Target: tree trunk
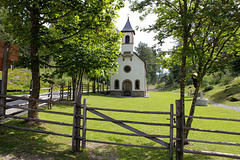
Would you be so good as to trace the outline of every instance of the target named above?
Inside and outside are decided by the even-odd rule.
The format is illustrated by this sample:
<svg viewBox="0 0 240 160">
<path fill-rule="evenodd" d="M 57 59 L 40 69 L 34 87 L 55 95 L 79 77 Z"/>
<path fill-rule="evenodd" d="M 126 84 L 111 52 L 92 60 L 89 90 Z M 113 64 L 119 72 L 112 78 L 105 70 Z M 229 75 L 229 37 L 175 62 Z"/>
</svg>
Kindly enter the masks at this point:
<svg viewBox="0 0 240 160">
<path fill-rule="evenodd" d="M 32 26 L 31 31 L 30 48 L 31 66 L 32 78 L 33 84 L 33 88 L 30 97 L 35 99 L 39 99 L 40 87 L 40 81 L 39 62 L 39 57 L 38 53 L 39 41 L 39 35 L 40 27 L 38 17 L 38 9 L 34 8 L 34 6 L 33 5 L 31 12 L 31 22 Z M 38 112 L 34 111 L 28 111 L 28 117 L 38 119 Z M 29 101 L 29 108 L 36 109 L 38 108 L 38 102 Z"/>
<path fill-rule="evenodd" d="M 185 102 L 184 104 L 185 97 L 184 99 L 185 95 L 185 85 L 186 69 L 186 56 L 182 56 L 181 72 L 180 88 L 180 97 L 182 110 L 185 111 L 184 109 L 185 107 Z"/>
<path fill-rule="evenodd" d="M 197 97 L 198 97 L 198 94 L 200 86 L 200 82 L 198 80 L 197 85 L 194 92 L 194 96 L 192 101 L 191 108 L 189 114 L 189 116 L 194 116 L 195 109 Z M 193 123 L 193 118 L 189 117 L 188 118 L 185 126 L 187 127 L 191 127 L 192 121 Z M 184 133 L 184 138 L 186 139 L 188 138 L 189 130 L 185 130 Z M 185 144 L 188 144 L 187 140 L 186 142 L 185 140 Z"/>
<path fill-rule="evenodd" d="M 96 88 L 95 90 L 96 84 L 96 78 L 94 76 L 93 81 L 93 93 L 96 93 Z"/>
<path fill-rule="evenodd" d="M 75 98 L 76 94 L 76 75 L 74 75 L 73 74 L 72 79 L 73 93 L 73 101 L 75 101 L 76 97 Z"/>
</svg>

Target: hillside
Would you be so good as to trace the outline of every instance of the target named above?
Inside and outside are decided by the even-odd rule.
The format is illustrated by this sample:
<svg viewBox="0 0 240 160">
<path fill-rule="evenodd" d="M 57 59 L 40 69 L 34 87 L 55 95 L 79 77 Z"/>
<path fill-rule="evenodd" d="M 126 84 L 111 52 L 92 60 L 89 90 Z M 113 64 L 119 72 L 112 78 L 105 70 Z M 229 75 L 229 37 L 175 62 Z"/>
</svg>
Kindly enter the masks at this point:
<svg viewBox="0 0 240 160">
<path fill-rule="evenodd" d="M 7 89 L 10 90 L 28 90 L 30 88 L 31 76 L 31 71 L 27 69 L 19 68 L 17 68 L 13 70 L 11 69 L 8 70 L 8 84 Z M 55 80 L 56 84 L 60 83 L 60 81 L 67 81 L 71 80 L 71 79 L 67 77 L 63 77 L 63 79 L 57 80 Z M 49 84 L 44 82 L 43 81 L 41 78 L 41 88 L 45 88 L 49 87 Z M 45 69 L 41 69 L 41 73 L 46 73 L 47 71 Z M 2 78 L 2 74 L 0 74 L 0 78 Z"/>
<path fill-rule="evenodd" d="M 220 103 L 233 106 L 240 107 L 240 77 L 238 77 L 231 81 L 230 80 L 229 84 L 223 85 L 211 85 L 200 89 L 204 92 L 204 97 L 209 99 L 217 103 Z M 28 90 L 30 87 L 31 75 L 31 71 L 30 71 L 26 69 L 15 69 L 13 70 L 9 69 L 8 84 L 8 90 L 15 89 L 21 89 Z M 189 85 L 191 86 L 187 86 L 185 90 L 186 94 L 194 91 L 194 89 L 193 85 Z M 61 79 L 55 80 L 56 84 L 63 80 L 63 81 L 67 81 L 65 82 L 72 80 L 68 77 L 64 76 L 63 79 Z M 50 85 L 47 83 L 43 83 L 45 82 L 41 81 L 41 87 L 44 88 L 48 87 Z M 46 70 L 42 69 L 41 71 L 42 73 L 47 72 Z M 179 93 L 179 89 L 174 91 Z M 0 73 L 0 77 L 1 79 L 1 75 Z"/>
<path fill-rule="evenodd" d="M 214 101 L 214 102 L 232 106 L 240 107 L 240 77 L 236 77 L 236 78 L 229 82 L 228 84 L 224 85 L 220 84 L 216 85 L 210 85 L 206 87 L 203 88 L 202 86 L 201 91 L 203 91 L 204 98 L 208 98 L 210 100 Z M 189 85 L 191 86 L 187 86 L 185 91 L 186 93 L 186 94 L 194 91 L 194 89 L 193 85 Z"/>
</svg>

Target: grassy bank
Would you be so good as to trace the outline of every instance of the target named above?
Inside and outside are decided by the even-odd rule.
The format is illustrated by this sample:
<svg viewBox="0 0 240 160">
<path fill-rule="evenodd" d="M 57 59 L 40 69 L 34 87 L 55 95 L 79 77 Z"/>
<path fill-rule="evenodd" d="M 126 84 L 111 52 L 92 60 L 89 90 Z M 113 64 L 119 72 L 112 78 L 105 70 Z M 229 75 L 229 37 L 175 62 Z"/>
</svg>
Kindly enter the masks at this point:
<svg viewBox="0 0 240 160">
<path fill-rule="evenodd" d="M 232 106 L 239 107 L 240 107 L 240 85 L 233 85 L 230 84 L 226 85 L 219 85 L 211 86 L 211 90 L 206 91 L 206 88 L 208 87 L 202 87 L 201 86 L 200 91 L 203 91 L 203 97 L 213 101 L 217 103 L 219 103 Z M 195 89 L 192 85 L 185 87 L 185 94 L 188 95 L 188 93 L 193 93 Z M 180 90 L 178 89 L 171 91 L 174 93 L 180 93 Z M 236 100 L 231 100 L 234 99 Z"/>
<path fill-rule="evenodd" d="M 97 159 L 146 160 L 144 159 L 163 160 L 168 159 L 168 151 L 164 150 L 148 149 L 129 147 L 113 146 L 90 143 L 87 143 L 87 149 L 80 153 L 71 153 L 71 138 L 65 138 L 57 136 L 34 133 L 4 128 L 3 132 L 0 136 L 0 155 L 3 156 L 7 154 L 14 157 L 21 157 L 27 159 L 55 159 L 80 159 L 84 160 L 93 159 Z M 122 98 L 108 97 L 94 94 L 84 95 L 84 98 L 87 98 L 87 102 L 88 106 L 93 107 L 124 109 L 135 110 L 160 111 L 169 111 L 169 105 L 179 98 L 179 95 L 168 92 L 150 92 L 150 98 Z M 135 144 L 144 145 L 161 146 L 145 138 L 121 136 L 117 135 L 107 134 L 87 131 L 87 139 L 109 141 L 113 142 Z M 136 120 L 150 122 L 168 123 L 167 117 L 169 116 L 136 114 L 101 111 L 111 117 L 121 120 Z M 192 127 L 197 128 L 223 130 L 238 132 L 240 133 L 239 122 L 223 122 L 204 120 L 194 120 Z M 196 116 L 220 117 L 225 118 L 240 118 L 240 112 L 210 106 L 208 107 L 196 107 Z M 192 139 L 233 142 L 240 143 L 239 136 L 220 134 L 198 132 L 192 131 L 189 138 Z M 184 148 L 190 149 L 203 150 L 236 154 L 240 153 L 239 147 L 235 147 L 196 143 L 192 143 Z M 126 132 L 128 131 L 108 122 L 87 121 L 87 123 L 87 128 Z M 152 134 L 169 134 L 169 127 L 152 127 L 134 124 L 129 125 L 147 133 Z M 40 126 L 36 126 L 33 128 L 40 128 L 46 130 L 70 134 L 71 134 L 72 127 L 65 127 L 47 124 L 43 124 Z M 72 123 L 72 117 L 64 116 L 55 116 L 44 113 L 39 113 L 40 119 L 52 120 Z M 189 154 L 184 154 L 184 159 L 189 160 L 200 159 L 219 160 L 228 159 L 224 158 L 198 155 Z M 63 112 L 73 113 L 73 108 L 59 105 L 53 106 L 53 110 Z M 9 124 L 14 124 L 20 126 L 26 126 L 25 122 L 20 120 L 13 120 L 6 123 Z M 190 107 L 191 97 L 186 97 L 186 112 L 188 113 Z M 88 113 L 88 117 L 96 117 L 95 115 Z M 168 142 L 168 138 L 163 140 Z"/>
</svg>

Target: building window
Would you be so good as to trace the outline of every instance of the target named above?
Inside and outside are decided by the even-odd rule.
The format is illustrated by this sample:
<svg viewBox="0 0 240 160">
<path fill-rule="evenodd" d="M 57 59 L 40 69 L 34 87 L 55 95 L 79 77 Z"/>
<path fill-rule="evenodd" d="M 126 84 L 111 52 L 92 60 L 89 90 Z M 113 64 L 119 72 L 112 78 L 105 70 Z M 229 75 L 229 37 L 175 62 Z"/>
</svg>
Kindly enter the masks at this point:
<svg viewBox="0 0 240 160">
<path fill-rule="evenodd" d="M 127 73 L 129 73 L 131 71 L 131 67 L 127 65 L 127 66 L 124 67 L 124 71 Z"/>
<path fill-rule="evenodd" d="M 114 87 L 114 89 L 119 89 L 119 80 L 115 80 Z"/>
<path fill-rule="evenodd" d="M 125 42 L 126 44 L 130 43 L 130 37 L 127 35 L 125 38 Z"/>
<path fill-rule="evenodd" d="M 136 80 L 135 83 L 135 89 L 137 89 L 135 90 L 140 89 L 140 80 Z"/>
</svg>

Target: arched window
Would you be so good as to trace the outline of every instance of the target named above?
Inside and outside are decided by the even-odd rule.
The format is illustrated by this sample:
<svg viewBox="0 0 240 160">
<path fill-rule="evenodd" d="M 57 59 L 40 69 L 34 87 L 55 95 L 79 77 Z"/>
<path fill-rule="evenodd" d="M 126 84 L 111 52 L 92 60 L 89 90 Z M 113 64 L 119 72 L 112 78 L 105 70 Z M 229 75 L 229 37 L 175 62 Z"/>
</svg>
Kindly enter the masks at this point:
<svg viewBox="0 0 240 160">
<path fill-rule="evenodd" d="M 135 89 L 140 89 L 140 80 L 135 80 Z"/>
<path fill-rule="evenodd" d="M 125 42 L 126 44 L 130 43 L 130 37 L 127 35 L 125 38 Z"/>
<path fill-rule="evenodd" d="M 114 89 L 119 89 L 119 80 L 115 80 L 114 87 Z"/>
</svg>

